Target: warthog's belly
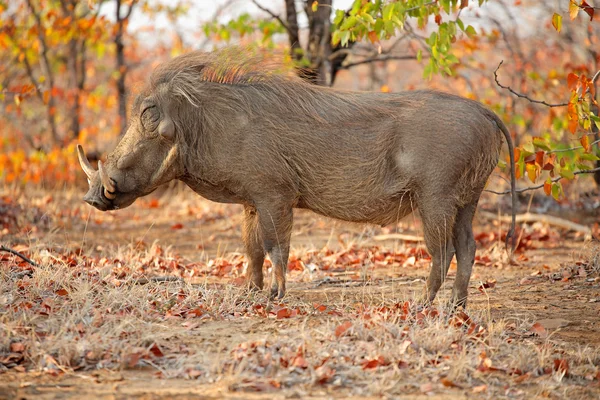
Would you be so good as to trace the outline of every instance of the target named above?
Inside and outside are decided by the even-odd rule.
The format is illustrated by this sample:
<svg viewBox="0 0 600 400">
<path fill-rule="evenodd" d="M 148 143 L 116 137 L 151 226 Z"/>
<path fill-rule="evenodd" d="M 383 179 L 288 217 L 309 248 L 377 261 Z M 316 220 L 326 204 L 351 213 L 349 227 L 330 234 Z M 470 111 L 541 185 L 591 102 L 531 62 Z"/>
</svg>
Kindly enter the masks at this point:
<svg viewBox="0 0 600 400">
<path fill-rule="evenodd" d="M 318 214 L 328 217 L 342 220 L 350 222 L 375 224 L 384 226 L 395 223 L 415 210 L 416 205 L 412 200 L 409 192 L 404 192 L 390 197 L 378 198 L 367 196 L 360 198 L 353 196 L 344 198 L 340 197 L 337 202 L 316 201 L 313 199 L 306 199 L 300 198 L 294 207 L 298 208 L 308 209 Z"/>
</svg>

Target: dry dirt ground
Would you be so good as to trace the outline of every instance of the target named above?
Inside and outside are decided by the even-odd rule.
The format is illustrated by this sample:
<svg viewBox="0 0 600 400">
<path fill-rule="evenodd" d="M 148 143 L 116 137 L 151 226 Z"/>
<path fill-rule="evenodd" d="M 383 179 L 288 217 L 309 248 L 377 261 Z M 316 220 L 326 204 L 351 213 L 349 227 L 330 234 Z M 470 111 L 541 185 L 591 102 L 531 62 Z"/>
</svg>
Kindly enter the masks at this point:
<svg viewBox="0 0 600 400">
<path fill-rule="evenodd" d="M 507 225 L 477 217 L 475 221 L 478 249 L 466 314 L 451 314 L 446 305 L 456 269 L 453 263 L 447 282 L 433 308 L 422 308 L 418 302 L 430 264 L 420 242 L 381 239 L 378 235 L 396 233 L 396 228 L 367 227 L 329 220 L 307 212 L 296 213 L 288 294 L 282 303 L 271 303 L 263 293 L 248 293 L 241 287 L 244 266 L 240 238 L 240 207 L 214 204 L 181 190 L 140 200 L 125 211 L 102 213 L 80 203 L 79 194 L 7 192 L 3 197 L 5 218 L 2 243 L 27 253 L 41 265 L 33 270 L 11 255 L 2 255 L 0 306 L 0 385 L 0 398 L 137 398 L 142 399 L 183 398 L 383 398 L 600 398 L 600 255 L 593 243 L 585 243 L 581 235 L 539 223 L 521 226 L 522 245 L 513 262 L 508 261 L 500 235 Z M 420 236 L 420 222 L 411 216 L 397 226 L 400 233 Z M 498 211 L 488 198 L 481 207 Z M 166 275 L 183 279 L 161 281 Z M 43 289 L 53 284 L 50 295 Z"/>
</svg>

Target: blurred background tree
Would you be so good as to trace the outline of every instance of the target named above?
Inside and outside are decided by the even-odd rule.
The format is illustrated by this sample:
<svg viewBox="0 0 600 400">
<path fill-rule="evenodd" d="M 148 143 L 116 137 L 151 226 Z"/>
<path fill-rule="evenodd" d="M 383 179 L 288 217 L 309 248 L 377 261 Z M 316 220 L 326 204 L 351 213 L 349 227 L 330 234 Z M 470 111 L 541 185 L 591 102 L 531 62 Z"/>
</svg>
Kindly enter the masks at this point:
<svg viewBox="0 0 600 400">
<path fill-rule="evenodd" d="M 42 182 L 48 185 L 74 182 L 77 171 L 73 148 L 76 141 L 97 149 L 96 157 L 111 147 L 127 125 L 127 106 L 138 87 L 153 67 L 165 59 L 193 49 L 209 50 L 229 44 L 258 45 L 276 51 L 294 63 L 300 76 L 312 83 L 350 89 L 392 91 L 432 88 L 459 94 L 486 103 L 506 121 L 517 145 L 518 175 L 560 201 L 566 201 L 565 188 L 577 175 L 599 170 L 597 87 L 600 56 L 598 50 L 599 17 L 592 1 L 474 0 L 320 0 L 221 0 L 206 4 L 143 0 L 0 0 L 0 94 L 3 106 L 0 110 L 0 179 L 6 183 Z M 491 186 L 503 185 L 495 177 Z M 596 182 L 600 185 L 600 173 L 595 174 Z"/>
</svg>

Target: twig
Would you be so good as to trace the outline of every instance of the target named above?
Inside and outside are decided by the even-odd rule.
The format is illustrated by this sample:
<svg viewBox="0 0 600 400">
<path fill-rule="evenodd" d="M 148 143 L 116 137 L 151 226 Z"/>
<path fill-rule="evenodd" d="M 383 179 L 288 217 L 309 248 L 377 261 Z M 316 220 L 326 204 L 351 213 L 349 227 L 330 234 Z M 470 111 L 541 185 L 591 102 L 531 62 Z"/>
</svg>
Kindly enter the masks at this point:
<svg viewBox="0 0 600 400">
<path fill-rule="evenodd" d="M 494 72 L 495 81 L 498 86 L 504 89 L 509 91 L 518 97 L 526 99 L 531 102 L 544 105 L 550 107 L 559 107 L 568 106 L 570 103 L 562 103 L 552 104 L 545 101 L 536 100 L 531 98 L 527 96 L 514 91 L 511 87 L 500 84 L 498 79 L 497 72 L 503 63 L 503 59 Z"/>
<path fill-rule="evenodd" d="M 578 146 L 574 147 L 565 149 L 560 149 L 548 151 L 545 153 L 549 154 L 554 153 L 571 151 L 581 149 L 584 147 L 582 146 Z M 590 147 L 598 143 L 600 143 L 600 139 L 590 143 Z"/>
<path fill-rule="evenodd" d="M 415 55 L 401 55 L 396 56 L 392 55 L 384 56 L 370 58 L 346 64 L 342 64 L 341 69 L 348 69 L 352 67 L 368 63 L 376 62 L 380 61 L 401 60 L 413 60 L 417 58 Z"/>
<path fill-rule="evenodd" d="M 19 257 L 28 263 L 35 267 L 38 267 L 38 264 L 37 264 L 33 261 L 21 253 L 17 251 L 2 245 L 1 247 L 0 245 L 0 251 L 4 251 L 12 254 Z"/>
<path fill-rule="evenodd" d="M 515 190 L 517 193 L 521 193 L 532 190 L 535 190 L 543 187 L 544 183 L 534 186 L 524 188 Z M 573 174 L 575 175 L 593 173 L 600 171 L 600 167 L 588 170 L 582 170 L 574 171 Z M 499 192 L 487 189 L 483 191 L 499 195 L 511 194 L 510 190 Z M 552 179 L 551 182 L 557 182 L 562 179 L 565 179 L 561 175 Z"/>
<path fill-rule="evenodd" d="M 269 9 L 259 4 L 256 0 L 252 0 L 252 3 L 258 8 L 263 11 L 267 13 L 277 20 L 288 32 L 288 33 L 292 33 L 292 32 L 286 22 L 278 15 L 273 12 Z"/>
<path fill-rule="evenodd" d="M 403 10 L 404 12 L 408 12 L 420 9 L 423 7 L 424 7 L 436 4 L 437 2 L 437 0 L 433 1 L 431 1 L 420 6 L 417 6 L 413 7 Z"/>
<path fill-rule="evenodd" d="M 591 238 L 591 229 L 587 226 L 583 225 L 561 218 L 544 214 L 538 214 L 527 212 L 527 213 L 516 215 L 516 223 L 527 222 L 543 222 L 555 226 L 569 230 L 584 233 L 586 238 Z M 493 213 L 484 211 L 479 211 L 478 214 L 483 217 L 490 220 L 499 219 L 506 222 L 511 220 L 511 216 L 499 216 Z"/>
<path fill-rule="evenodd" d="M 143 285 L 152 282 L 158 283 L 159 282 L 183 282 L 183 279 L 179 277 L 171 276 L 156 276 L 158 277 L 142 278 L 141 278 L 133 280 L 133 283 L 136 284 Z"/>
</svg>

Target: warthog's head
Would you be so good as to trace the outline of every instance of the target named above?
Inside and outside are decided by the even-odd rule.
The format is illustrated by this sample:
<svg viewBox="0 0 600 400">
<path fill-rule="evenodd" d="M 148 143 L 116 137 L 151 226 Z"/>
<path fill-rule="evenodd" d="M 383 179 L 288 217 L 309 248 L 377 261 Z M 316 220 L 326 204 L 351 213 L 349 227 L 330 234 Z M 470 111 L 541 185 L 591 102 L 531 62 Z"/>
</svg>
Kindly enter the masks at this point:
<svg viewBox="0 0 600 400">
<path fill-rule="evenodd" d="M 102 211 L 118 209 L 129 206 L 139 197 L 149 194 L 160 185 L 178 177 L 183 172 L 176 140 L 176 127 L 173 121 L 167 98 L 158 88 L 139 96 L 134 105 L 129 128 L 113 152 L 107 156 L 106 163 L 99 161 L 97 171 L 89 163 L 81 146 L 77 147 L 80 164 L 87 176 L 90 187 L 84 198 L 86 202 Z"/>
</svg>

